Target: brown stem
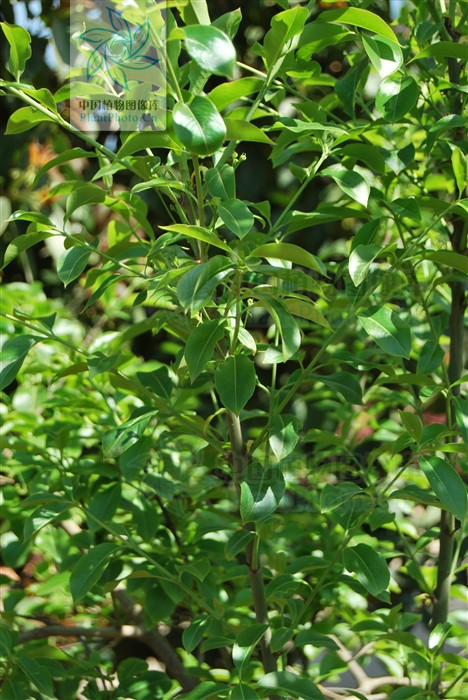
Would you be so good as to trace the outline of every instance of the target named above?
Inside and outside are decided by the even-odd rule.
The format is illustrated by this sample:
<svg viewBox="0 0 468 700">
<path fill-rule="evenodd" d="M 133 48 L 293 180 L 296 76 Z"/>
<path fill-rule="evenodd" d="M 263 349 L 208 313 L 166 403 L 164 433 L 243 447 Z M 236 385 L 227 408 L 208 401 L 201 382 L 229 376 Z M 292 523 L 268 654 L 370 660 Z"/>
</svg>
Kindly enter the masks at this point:
<svg viewBox="0 0 468 700">
<path fill-rule="evenodd" d="M 137 625 L 142 629 L 141 638 L 146 643 L 153 649 L 157 656 L 165 665 L 167 674 L 172 678 L 178 681 L 184 691 L 189 691 L 196 687 L 199 683 L 197 679 L 187 673 L 179 657 L 166 638 L 161 635 L 156 629 L 145 630 L 144 622 L 142 613 L 125 591 L 118 587 L 113 593 L 113 597 L 118 600 L 125 614 Z"/>
</svg>

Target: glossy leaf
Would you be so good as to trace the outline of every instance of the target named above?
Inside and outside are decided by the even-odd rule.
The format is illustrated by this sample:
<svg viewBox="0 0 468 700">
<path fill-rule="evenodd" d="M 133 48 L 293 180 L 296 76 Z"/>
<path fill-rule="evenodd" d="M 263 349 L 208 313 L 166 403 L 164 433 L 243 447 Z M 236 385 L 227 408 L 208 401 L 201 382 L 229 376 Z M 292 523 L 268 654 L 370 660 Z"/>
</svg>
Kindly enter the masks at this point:
<svg viewBox="0 0 468 700">
<path fill-rule="evenodd" d="M 284 304 L 288 311 L 294 315 L 311 321 L 331 331 L 331 326 L 327 320 L 317 308 L 315 304 L 306 299 L 290 298 L 284 300 Z"/>
<path fill-rule="evenodd" d="M 255 391 L 256 379 L 256 374 L 254 364 L 249 358 L 244 355 L 234 355 L 226 359 L 217 366 L 215 373 L 215 386 L 223 406 L 233 413 L 238 415 Z"/>
<path fill-rule="evenodd" d="M 213 681 L 204 681 L 188 693 L 184 693 L 178 696 L 181 700 L 218 700 L 219 697 L 223 697 L 230 691 L 230 686 L 225 684 L 212 682 Z"/>
<path fill-rule="evenodd" d="M 326 269 L 321 260 L 314 255 L 306 251 L 302 248 L 294 244 L 288 243 L 267 243 L 255 248 L 250 254 L 256 257 L 262 257 L 275 259 L 286 260 L 319 272 L 326 276 Z"/>
<path fill-rule="evenodd" d="M 458 147 L 454 146 L 452 152 L 451 162 L 456 182 L 460 197 L 462 197 L 468 185 L 468 157 Z"/>
<path fill-rule="evenodd" d="M 444 460 L 438 457 L 432 456 L 420 456 L 419 463 L 434 492 L 440 500 L 453 515 L 463 523 L 466 519 L 468 510 L 467 489 L 461 478 L 452 466 Z"/>
<path fill-rule="evenodd" d="M 219 204 L 218 213 L 225 226 L 239 238 L 242 238 L 249 233 L 254 223 L 254 218 L 249 209 L 243 201 L 236 199 L 228 199 Z"/>
<path fill-rule="evenodd" d="M 245 523 L 252 521 L 260 521 L 270 516 L 277 509 L 284 494 L 285 486 L 284 478 L 281 471 L 278 466 L 273 466 L 266 468 L 261 467 L 258 463 L 250 463 L 245 471 L 244 478 L 241 484 L 240 510 L 242 521 Z"/>
<path fill-rule="evenodd" d="M 79 207 L 91 204 L 101 203 L 105 198 L 105 192 L 99 187 L 95 185 L 85 185 L 78 188 L 69 195 L 66 205 L 66 215 L 68 219 Z"/>
<path fill-rule="evenodd" d="M 250 77 L 245 77 L 234 81 L 224 82 L 217 86 L 209 93 L 209 97 L 215 105 L 220 111 L 234 102 L 240 99 L 258 91 L 262 87 L 263 82 L 260 78 Z"/>
<path fill-rule="evenodd" d="M 376 596 L 386 590 L 390 582 L 390 575 L 387 564 L 383 556 L 368 545 L 362 544 L 355 545 L 357 546 L 347 548 L 344 553 L 344 562 L 347 569 L 352 572 L 356 573 L 358 579 L 369 593 Z"/>
<path fill-rule="evenodd" d="M 403 56 L 400 48 L 397 42 L 386 37 L 377 36 L 373 38 L 363 34 L 362 40 L 365 50 L 372 64 L 381 78 L 384 79 L 399 70 L 403 62 Z"/>
<path fill-rule="evenodd" d="M 86 554 L 79 559 L 72 570 L 70 581 L 70 591 L 75 604 L 81 601 L 100 579 L 108 563 L 110 558 L 118 549 L 117 545 L 109 542 L 105 542 L 92 547 Z"/>
<path fill-rule="evenodd" d="M 294 416 L 285 414 L 272 416 L 270 422 L 269 443 L 274 454 L 279 461 L 285 458 L 294 450 L 299 438 L 297 431 L 298 420 Z"/>
<path fill-rule="evenodd" d="M 54 686 L 52 677 L 48 669 L 33 658 L 19 654 L 17 658 L 18 665 L 29 679 L 31 683 L 39 692 L 44 694 L 48 697 L 53 697 L 54 693 Z"/>
<path fill-rule="evenodd" d="M 256 691 L 248 685 L 243 683 L 239 683 L 239 684 L 233 687 L 230 696 L 230 700 L 260 700 L 260 698 Z"/>
<path fill-rule="evenodd" d="M 276 63 L 281 56 L 287 52 L 291 39 L 301 33 L 308 15 L 308 11 L 303 7 L 297 6 L 279 13 L 272 18 L 271 24 L 271 28 L 264 37 L 263 54 L 267 68 L 272 71 Z"/>
<path fill-rule="evenodd" d="M 138 415 L 124 422 L 117 428 L 111 430 L 105 433 L 102 438 L 102 443 L 104 455 L 110 459 L 118 456 L 134 444 L 142 435 L 149 421 L 156 411 L 150 411 L 142 415 Z"/>
<path fill-rule="evenodd" d="M 151 372 L 136 372 L 137 379 L 141 382 L 142 385 L 151 391 L 157 396 L 162 398 L 169 399 L 171 395 L 173 387 L 173 383 L 169 375 L 169 370 L 165 365 Z"/>
<path fill-rule="evenodd" d="M 17 81 L 23 72 L 27 61 L 31 56 L 31 37 L 28 31 L 21 26 L 10 24 L 6 22 L 0 22 L 4 34 L 10 46 L 10 53 L 8 61 L 8 69 Z"/>
<path fill-rule="evenodd" d="M 335 22 L 347 25 L 353 25 L 369 31 L 386 38 L 395 43 L 398 41 L 393 31 L 387 23 L 379 16 L 367 10 L 351 7 L 349 8 L 325 11 L 321 13 L 316 21 L 319 22 Z"/>
<path fill-rule="evenodd" d="M 433 251 L 429 250 L 427 251 L 423 251 L 422 254 L 425 258 L 446 266 L 450 267 L 463 273 L 468 274 L 468 257 L 452 251 L 442 250 Z"/>
<path fill-rule="evenodd" d="M 203 308 L 210 299 L 215 289 L 220 283 L 232 270 L 231 262 L 229 258 L 222 256 L 215 256 L 205 263 L 197 264 L 184 274 L 177 284 L 177 292 L 178 298 L 183 308 L 192 310 L 192 312 L 196 312 Z"/>
<path fill-rule="evenodd" d="M 351 253 L 349 260 L 349 272 L 352 280 L 355 286 L 359 286 L 365 279 L 373 262 L 381 251 L 380 245 L 372 244 L 367 245 L 358 245 Z"/>
<path fill-rule="evenodd" d="M 288 694 L 299 700 L 325 700 L 325 697 L 311 680 L 299 676 L 288 671 L 269 672 L 258 680 L 258 686 L 263 689 L 267 689 L 271 694 L 275 691 L 283 691 Z"/>
<path fill-rule="evenodd" d="M 9 118 L 5 132 L 5 135 L 12 135 L 22 133 L 31 129 L 38 124 L 49 121 L 54 121 L 54 119 L 35 108 L 30 106 L 26 107 L 22 107 L 15 111 Z"/>
<path fill-rule="evenodd" d="M 196 648 L 203 638 L 205 626 L 207 622 L 206 618 L 201 617 L 193 619 L 189 627 L 185 628 L 182 635 L 182 643 L 185 649 L 190 653 Z"/>
<path fill-rule="evenodd" d="M 193 330 L 189 337 L 186 345 L 184 354 L 192 382 L 202 372 L 208 362 L 211 360 L 216 343 L 224 336 L 224 324 L 223 320 L 214 319 L 202 323 Z"/>
<path fill-rule="evenodd" d="M 446 58 L 453 58 L 468 61 L 468 45 L 464 43 L 457 43 L 454 41 L 442 41 L 434 43 L 417 53 L 412 60 L 416 60 L 429 57 Z"/>
<path fill-rule="evenodd" d="M 57 273 L 59 278 L 63 283 L 66 286 L 79 277 L 86 268 L 91 253 L 90 249 L 79 246 L 74 246 L 64 253 L 58 262 L 57 267 Z"/>
<path fill-rule="evenodd" d="M 262 143 L 272 145 L 273 141 L 269 138 L 267 134 L 254 124 L 240 119 L 225 117 L 224 122 L 226 130 L 226 139 L 231 140 L 235 140 L 241 142 L 247 142 Z"/>
<path fill-rule="evenodd" d="M 213 197 L 217 197 L 222 200 L 230 200 L 235 198 L 236 190 L 236 186 L 234 170 L 232 166 L 226 164 L 219 168 L 215 167 L 206 171 L 205 176 L 208 192 Z"/>
<path fill-rule="evenodd" d="M 173 120 L 175 132 L 182 145 L 190 152 L 202 156 L 210 155 L 220 147 L 226 137 L 226 126 L 214 104 L 208 98 L 201 96 L 195 96 L 189 105 L 178 102 L 173 111 Z"/>
<path fill-rule="evenodd" d="M 74 505 L 69 501 L 62 500 L 50 503 L 41 505 L 29 516 L 24 525 L 23 538 L 25 541 L 39 532 L 45 526 L 53 522 L 58 518 L 65 519 L 65 513 Z"/>
<path fill-rule="evenodd" d="M 363 403 L 362 390 L 359 381 L 355 375 L 348 372 L 343 371 L 327 375 L 308 375 L 313 379 L 323 382 L 327 386 L 340 393 L 344 400 L 352 404 L 360 405 Z"/>
<path fill-rule="evenodd" d="M 217 234 L 206 228 L 194 225 L 180 224 L 173 224 L 166 226 L 161 226 L 160 228 L 167 231 L 177 233 L 186 237 L 202 241 L 221 249 L 230 252 L 229 246 L 221 240 Z"/>
<path fill-rule="evenodd" d="M 399 316 L 389 308 L 385 307 L 376 307 L 365 315 L 360 315 L 359 318 L 366 332 L 383 350 L 391 355 L 409 358 L 411 350 L 411 332 L 409 326 L 401 320 Z"/>
<path fill-rule="evenodd" d="M 385 120 L 393 123 L 403 118 L 417 103 L 419 96 L 419 88 L 414 78 L 410 76 L 396 78 L 385 78 L 381 83 L 377 93 L 375 105 L 377 110 Z"/>
<path fill-rule="evenodd" d="M 184 27 L 185 43 L 185 47 L 190 57 L 203 69 L 217 75 L 228 77 L 232 77 L 236 59 L 236 51 L 229 37 L 222 31 L 214 26 L 198 24 L 190 26 Z"/>
<path fill-rule="evenodd" d="M 38 338 L 28 335 L 19 335 L 19 336 L 8 339 L 2 347 L 0 355 L 1 359 L 0 370 L 0 390 L 2 390 L 11 384 L 17 375 L 30 349 L 37 342 Z"/>
<path fill-rule="evenodd" d="M 233 646 L 232 652 L 232 656 L 235 667 L 238 669 L 240 676 L 242 676 L 242 672 L 245 666 L 268 627 L 266 624 L 261 624 L 257 623 L 251 625 L 239 633 Z"/>
<path fill-rule="evenodd" d="M 445 353 L 438 343 L 434 343 L 433 341 L 427 341 L 422 348 L 418 357 L 417 372 L 424 374 L 429 374 L 437 370 L 441 366 Z"/>
<path fill-rule="evenodd" d="M 366 207 L 367 205 L 370 193 L 370 186 L 359 172 L 349 170 L 339 165 L 333 165 L 322 171 L 322 175 L 331 177 L 342 191 L 356 201 Z"/>
<path fill-rule="evenodd" d="M 254 531 L 243 529 L 235 531 L 229 538 L 225 546 L 225 555 L 228 560 L 234 559 L 236 555 L 241 552 L 245 552 L 247 546 L 256 536 Z"/>
</svg>

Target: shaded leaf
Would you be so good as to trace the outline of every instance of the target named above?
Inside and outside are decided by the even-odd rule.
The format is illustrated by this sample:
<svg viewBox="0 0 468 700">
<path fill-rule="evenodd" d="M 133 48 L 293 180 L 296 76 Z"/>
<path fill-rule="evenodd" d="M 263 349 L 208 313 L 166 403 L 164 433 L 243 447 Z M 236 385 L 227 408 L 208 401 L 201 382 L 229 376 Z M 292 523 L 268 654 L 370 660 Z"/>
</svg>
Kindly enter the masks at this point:
<svg viewBox="0 0 468 700">
<path fill-rule="evenodd" d="M 217 366 L 215 373 L 215 386 L 223 406 L 233 413 L 238 415 L 255 391 L 256 379 L 256 375 L 254 363 L 250 359 L 244 355 L 234 355 L 226 359 Z"/>
<path fill-rule="evenodd" d="M 343 192 L 362 205 L 367 207 L 370 191 L 369 185 L 359 172 L 348 170 L 348 169 L 336 164 L 324 169 L 321 174 L 332 178 Z"/>
<path fill-rule="evenodd" d="M 38 339 L 29 335 L 21 335 L 5 341 L 0 354 L 1 359 L 0 368 L 0 390 L 2 390 L 11 384 L 18 373 L 28 352 Z"/>
<path fill-rule="evenodd" d="M 362 544 L 355 545 L 357 546 L 347 548 L 344 553 L 344 562 L 347 569 L 355 573 L 361 584 L 373 595 L 378 595 L 388 587 L 390 580 L 390 575 L 387 564 L 383 556 L 368 545 Z"/>
<path fill-rule="evenodd" d="M 284 691 L 290 694 L 295 698 L 302 700 L 325 700 L 325 696 L 320 691 L 311 680 L 300 677 L 288 671 L 269 672 L 258 680 L 258 687 L 267 689 L 271 692 L 278 691 Z"/>
<path fill-rule="evenodd" d="M 192 382 L 202 372 L 207 363 L 211 360 L 216 343 L 224 336 L 224 320 L 215 319 L 203 322 L 193 330 L 188 339 L 184 354 Z"/>
<path fill-rule="evenodd" d="M 107 542 L 96 545 L 92 548 L 83 556 L 78 561 L 73 568 L 70 579 L 70 591 L 72 595 L 74 603 L 81 601 L 92 588 L 100 579 L 105 569 L 112 554 L 116 552 L 118 548 L 117 544 Z"/>
<path fill-rule="evenodd" d="M 434 492 L 440 500 L 453 515 L 463 523 L 466 519 L 468 507 L 467 492 L 467 488 L 458 474 L 450 464 L 441 458 L 434 456 L 420 456 L 419 463 Z"/>
<path fill-rule="evenodd" d="M 409 358 L 411 347 L 411 332 L 409 326 L 400 319 L 398 315 L 387 307 L 375 307 L 365 315 L 360 315 L 359 318 L 365 330 L 382 349 L 391 355 Z"/>
<path fill-rule="evenodd" d="M 258 521 L 264 519 L 273 513 L 277 509 L 284 494 L 285 486 L 284 478 L 281 471 L 278 466 L 272 466 L 265 469 L 257 463 L 250 463 L 246 469 L 241 486 L 240 509 L 241 517 L 243 522 Z"/>
</svg>

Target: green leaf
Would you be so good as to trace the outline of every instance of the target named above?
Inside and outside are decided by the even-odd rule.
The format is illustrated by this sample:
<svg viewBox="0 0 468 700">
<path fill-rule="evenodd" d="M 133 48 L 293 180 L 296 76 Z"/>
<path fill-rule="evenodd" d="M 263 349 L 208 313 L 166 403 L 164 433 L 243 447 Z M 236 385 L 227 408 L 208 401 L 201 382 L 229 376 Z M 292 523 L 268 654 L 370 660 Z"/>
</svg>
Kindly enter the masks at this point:
<svg viewBox="0 0 468 700">
<path fill-rule="evenodd" d="M 408 325 L 402 321 L 398 315 L 387 307 L 375 307 L 367 312 L 367 314 L 358 316 L 367 334 L 386 352 L 393 356 L 409 358 L 411 350 L 411 332 Z"/>
<path fill-rule="evenodd" d="M 220 168 L 216 167 L 206 170 L 205 177 L 208 193 L 213 197 L 217 197 L 222 200 L 229 200 L 235 198 L 236 190 L 236 184 L 233 166 L 225 164 Z"/>
<path fill-rule="evenodd" d="M 157 411 L 153 410 L 149 411 L 146 408 L 146 413 L 142 415 L 138 415 L 124 422 L 117 428 L 111 430 L 105 433 L 102 438 L 102 445 L 104 454 L 107 458 L 111 459 L 120 455 L 132 445 L 136 443 L 143 433 L 150 419 Z"/>
<path fill-rule="evenodd" d="M 103 523 L 111 521 L 116 511 L 121 499 L 121 485 L 118 483 L 102 489 L 89 501 L 88 510 L 89 514 L 93 516 Z M 90 517 L 89 520 L 89 527 L 92 532 L 98 530 L 101 526 Z"/>
<path fill-rule="evenodd" d="M 417 372 L 423 374 L 430 374 L 435 371 L 441 366 L 445 353 L 438 343 L 434 343 L 433 341 L 427 341 L 422 348 L 419 354 L 417 368 Z"/>
<path fill-rule="evenodd" d="M 217 366 L 215 373 L 215 386 L 223 406 L 233 413 L 238 415 L 255 391 L 256 379 L 256 375 L 254 363 L 250 359 L 244 355 L 234 355 L 226 359 Z"/>
<path fill-rule="evenodd" d="M 390 26 L 380 17 L 373 13 L 367 10 L 355 8 L 348 8 L 344 9 L 333 10 L 322 12 L 315 22 L 334 22 L 347 25 L 353 25 L 365 29 L 378 35 L 384 37 L 397 44 L 398 40 Z"/>
<path fill-rule="evenodd" d="M 37 342 L 38 338 L 28 335 L 21 335 L 5 341 L 0 354 L 1 359 L 0 366 L 0 390 L 2 390 L 11 384 L 17 375 L 22 365 L 27 354 L 33 345 Z"/>
<path fill-rule="evenodd" d="M 314 255 L 305 250 L 299 246 L 289 243 L 267 243 L 256 248 L 249 254 L 252 256 L 283 260 L 287 260 L 316 271 L 325 276 L 326 276 L 326 269 L 321 260 Z"/>
<path fill-rule="evenodd" d="M 339 648 L 335 641 L 327 636 L 313 631 L 314 630 L 305 630 L 300 632 L 295 639 L 295 646 L 300 647 L 309 644 L 317 648 L 326 648 L 334 651 L 339 649 Z"/>
<path fill-rule="evenodd" d="M 237 554 L 241 552 L 245 552 L 247 546 L 256 536 L 254 531 L 243 529 L 238 529 L 229 538 L 225 546 L 225 553 L 226 559 L 230 560 L 234 559 Z"/>
<path fill-rule="evenodd" d="M 112 554 L 116 553 L 118 549 L 118 545 L 109 542 L 105 542 L 97 545 L 92 548 L 83 556 L 78 561 L 72 570 L 70 580 L 70 591 L 75 604 L 81 601 L 92 588 L 100 579 L 105 569 Z"/>
<path fill-rule="evenodd" d="M 117 153 L 117 158 L 120 159 L 134 154 L 140 151 L 144 151 L 148 148 L 158 148 L 177 149 L 177 144 L 166 133 L 155 131 L 144 131 L 142 132 L 136 132 L 129 135 Z"/>
<path fill-rule="evenodd" d="M 402 218 L 406 218 L 417 223 L 421 222 L 421 214 L 418 202 L 416 198 L 412 196 L 412 197 L 394 199 L 390 204 L 390 207 L 393 213 Z"/>
<path fill-rule="evenodd" d="M 364 206 L 367 206 L 370 193 L 370 189 L 369 185 L 359 172 L 349 170 L 340 165 L 336 164 L 324 169 L 320 174 L 331 177 L 342 191 L 356 201 Z"/>
<path fill-rule="evenodd" d="M 238 634 L 232 650 L 232 657 L 235 667 L 238 669 L 240 677 L 242 677 L 242 672 L 245 666 L 265 632 L 268 628 L 268 624 L 262 624 L 256 623 L 243 630 Z"/>
<path fill-rule="evenodd" d="M 115 354 L 107 357 L 101 354 L 100 354 L 87 358 L 87 363 L 90 373 L 91 379 L 98 375 L 109 371 L 114 368 L 117 362 L 120 357 L 120 354 Z"/>
<path fill-rule="evenodd" d="M 308 679 L 302 678 L 288 671 L 270 672 L 261 677 L 258 682 L 258 686 L 263 689 L 267 689 L 272 693 L 275 691 L 283 691 L 291 695 L 299 700 L 325 700 L 325 697 L 314 684 L 313 682 Z"/>
<path fill-rule="evenodd" d="M 296 417 L 291 415 L 284 414 L 282 415 L 274 415 L 270 421 L 269 442 L 272 450 L 278 460 L 281 461 L 293 451 L 299 439 L 297 432 L 298 421 Z"/>
<path fill-rule="evenodd" d="M 42 693 L 49 697 L 53 697 L 54 693 L 54 688 L 51 674 L 45 666 L 38 663 L 35 659 L 25 656 L 19 655 L 16 660 L 19 666 L 29 679 L 33 686 Z"/>
<path fill-rule="evenodd" d="M 207 622 L 206 618 L 202 617 L 198 617 L 193 619 L 189 627 L 185 628 L 182 635 L 182 643 L 187 652 L 192 652 L 202 640 L 204 633 L 204 628 Z"/>
<path fill-rule="evenodd" d="M 218 210 L 219 216 L 227 228 L 239 238 L 242 238 L 249 233 L 254 223 L 254 218 L 249 209 L 243 201 L 236 199 L 229 199 L 220 203 Z"/>
<path fill-rule="evenodd" d="M 220 148 L 226 136 L 226 127 L 222 118 L 215 106 L 207 97 L 195 96 L 189 105 L 178 102 L 173 111 L 173 120 L 175 132 L 182 145 L 190 152 L 202 156 L 208 156 Z"/>
<path fill-rule="evenodd" d="M 375 105 L 377 110 L 385 120 L 393 123 L 400 120 L 403 117 L 416 105 L 419 97 L 419 90 L 417 82 L 410 76 L 395 78 L 387 78 L 382 81 L 379 87 L 376 98 Z"/>
<path fill-rule="evenodd" d="M 367 245 L 359 245 L 351 252 L 348 265 L 351 278 L 355 286 L 359 286 L 365 279 L 372 263 L 382 250 L 379 245 L 373 244 Z"/>
<path fill-rule="evenodd" d="M 54 119 L 35 108 L 27 106 L 29 107 L 22 107 L 15 111 L 9 118 L 5 132 L 5 135 L 12 135 L 22 133 L 31 129 L 42 122 L 53 122 Z"/>
<path fill-rule="evenodd" d="M 419 52 L 413 57 L 412 61 L 424 58 L 431 57 L 453 58 L 460 59 L 464 61 L 468 61 L 468 45 L 464 43 L 458 43 L 450 41 L 442 41 L 432 44 Z"/>
<path fill-rule="evenodd" d="M 301 33 L 308 16 L 308 12 L 306 8 L 297 6 L 277 14 L 271 19 L 271 28 L 265 36 L 263 46 L 263 54 L 266 65 L 270 72 L 275 68 L 275 64 L 281 56 L 285 54 L 290 47 L 289 42 L 296 36 Z"/>
<path fill-rule="evenodd" d="M 261 295 L 257 293 L 263 305 L 268 309 L 281 336 L 282 346 L 282 357 L 284 362 L 290 358 L 299 350 L 301 343 L 301 335 L 298 327 L 294 319 L 280 299 L 274 298 L 273 296 Z"/>
<path fill-rule="evenodd" d="M 177 233 L 186 237 L 202 241 L 228 252 L 232 252 L 228 245 L 221 240 L 214 232 L 206 228 L 194 225 L 178 224 L 173 224 L 166 226 L 161 226 L 160 228 L 167 231 Z"/>
<path fill-rule="evenodd" d="M 217 700 L 220 695 L 225 695 L 230 690 L 230 686 L 223 684 L 210 681 L 206 681 L 201 683 L 193 690 L 185 694 L 178 695 L 179 700 Z"/>
<path fill-rule="evenodd" d="M 57 273 L 59 278 L 63 283 L 66 286 L 80 276 L 87 266 L 91 251 L 87 248 L 79 246 L 74 246 L 64 253 L 58 262 L 57 267 Z"/>
<path fill-rule="evenodd" d="M 64 520 L 64 514 L 69 508 L 73 507 L 73 503 L 66 501 L 60 501 L 39 506 L 28 518 L 25 523 L 23 533 L 23 538 L 25 541 L 34 535 L 35 535 L 45 526 L 55 521 L 59 516 Z"/>
<path fill-rule="evenodd" d="M 150 390 L 157 396 L 162 398 L 169 399 L 171 395 L 173 387 L 173 383 L 169 375 L 169 370 L 165 365 L 151 372 L 137 372 L 136 374 L 137 378 L 144 387 Z"/>
<path fill-rule="evenodd" d="M 455 252 L 443 250 L 432 251 L 430 250 L 424 250 L 420 253 L 425 258 L 460 271 L 468 275 L 468 257 Z"/>
<path fill-rule="evenodd" d="M 241 484 L 240 512 L 243 523 L 262 520 L 268 517 L 277 509 L 284 494 L 285 486 L 284 478 L 281 471 L 278 466 L 271 466 L 265 469 L 256 462 L 248 464 Z"/>
<path fill-rule="evenodd" d="M 103 202 L 105 198 L 105 194 L 104 190 L 97 186 L 88 184 L 90 185 L 84 185 L 72 191 L 67 199 L 66 208 L 66 220 L 70 217 L 72 213 L 76 211 L 81 206 Z"/>
<path fill-rule="evenodd" d="M 263 85 L 263 79 L 252 77 L 246 77 L 236 80 L 222 83 L 214 88 L 208 95 L 219 111 L 238 100 L 253 93 L 257 93 Z"/>
<path fill-rule="evenodd" d="M 229 37 L 221 30 L 213 26 L 197 24 L 199 25 L 186 26 L 183 31 L 185 36 L 185 47 L 190 57 L 197 63 L 200 68 L 216 75 L 228 77 L 232 77 L 236 60 L 236 51 Z"/>
<path fill-rule="evenodd" d="M 422 426 L 420 420 L 416 414 L 405 411 L 400 410 L 399 412 L 401 420 L 403 425 L 407 431 L 413 438 L 416 442 L 420 441 L 422 430 Z"/>
<path fill-rule="evenodd" d="M 385 160 L 377 147 L 367 144 L 359 142 L 360 143 L 353 143 L 340 147 L 340 154 L 354 159 L 360 161 L 378 173 L 383 175 L 385 172 Z"/>
<path fill-rule="evenodd" d="M 284 305 L 289 312 L 294 315 L 311 321 L 331 331 L 332 329 L 329 323 L 320 311 L 319 311 L 314 303 L 305 298 L 288 298 L 284 300 Z"/>
<path fill-rule="evenodd" d="M 249 142 L 264 143 L 272 146 L 273 142 L 267 135 L 267 134 L 258 127 L 251 123 L 243 120 L 225 117 L 224 122 L 226 130 L 226 139 L 241 142 Z"/>
<path fill-rule="evenodd" d="M 272 632 L 272 636 L 270 644 L 271 651 L 275 653 L 283 650 L 284 646 L 291 638 L 293 634 L 293 629 L 286 627 L 281 627 L 276 629 Z"/>
<path fill-rule="evenodd" d="M 464 442 L 468 444 L 468 408 L 466 400 L 462 401 L 459 397 L 453 397 L 452 399 L 454 403 L 456 420 L 462 438 Z"/>
<path fill-rule="evenodd" d="M 456 183 L 461 198 L 468 184 L 468 158 L 457 146 L 453 146 L 451 161 Z M 467 267 L 468 265 L 468 258 L 467 260 Z"/>
<path fill-rule="evenodd" d="M 466 519 L 468 507 L 467 494 L 467 488 L 456 471 L 449 463 L 442 459 L 435 456 L 420 456 L 419 463 L 434 492 L 440 500 L 453 515 L 463 523 Z"/>
<path fill-rule="evenodd" d="M 362 38 L 365 50 L 372 64 L 382 79 L 386 78 L 399 70 L 403 62 L 403 56 L 399 46 L 394 39 L 391 40 L 385 37 L 380 37 L 372 38 L 364 34 Z"/>
<path fill-rule="evenodd" d="M 97 154 L 80 147 L 76 147 L 64 151 L 44 164 L 38 171 L 35 177 L 35 183 L 37 183 L 43 175 L 51 169 L 75 159 L 97 157 Z"/>
<path fill-rule="evenodd" d="M 322 382 L 327 386 L 334 390 L 339 392 L 348 403 L 360 405 L 363 403 L 362 390 L 359 381 L 355 375 L 345 371 L 327 375 L 308 375 L 313 379 Z"/>
<path fill-rule="evenodd" d="M 39 231 L 30 233 L 16 237 L 8 246 L 5 253 L 2 269 L 14 260 L 25 250 L 53 235 L 55 235 L 50 231 L 43 231 Z"/>
<path fill-rule="evenodd" d="M 259 695 L 250 686 L 246 684 L 241 683 L 233 687 L 230 696 L 230 700 L 260 700 Z"/>
<path fill-rule="evenodd" d="M 322 492 L 320 504 L 322 512 L 331 511 L 340 525 L 346 530 L 355 526 L 365 518 L 372 509 L 373 505 L 371 497 L 364 491 L 352 483 L 343 482 L 334 486 L 327 483 Z"/>
<path fill-rule="evenodd" d="M 8 63 L 8 69 L 17 81 L 23 72 L 27 61 L 31 56 L 31 36 L 27 30 L 20 26 L 10 24 L 6 22 L 0 22 L 1 27 L 10 46 L 10 53 Z"/>
<path fill-rule="evenodd" d="M 345 28 L 332 25 L 324 25 L 313 21 L 312 23 L 306 24 L 299 38 L 298 47 L 296 54 L 298 59 L 302 61 L 309 61 L 314 54 L 330 46 L 335 46 L 344 39 L 350 39 L 354 36 Z"/>
<path fill-rule="evenodd" d="M 207 363 L 211 360 L 216 343 L 224 336 L 224 320 L 215 319 L 201 323 L 190 335 L 187 342 L 184 354 L 187 363 L 192 383 L 203 370 Z"/>
<path fill-rule="evenodd" d="M 223 279 L 233 271 L 232 264 L 229 258 L 219 255 L 212 258 L 205 263 L 197 264 L 184 274 L 177 284 L 177 294 L 179 301 L 184 309 L 191 309 L 192 312 L 196 312 L 203 308 L 210 299 L 213 292 Z"/>
<path fill-rule="evenodd" d="M 355 546 L 347 548 L 344 553 L 344 562 L 347 569 L 352 572 L 356 573 L 358 579 L 368 592 L 376 596 L 386 590 L 390 582 L 390 575 L 387 564 L 384 557 L 369 546 L 364 544 L 359 544 Z"/>
</svg>

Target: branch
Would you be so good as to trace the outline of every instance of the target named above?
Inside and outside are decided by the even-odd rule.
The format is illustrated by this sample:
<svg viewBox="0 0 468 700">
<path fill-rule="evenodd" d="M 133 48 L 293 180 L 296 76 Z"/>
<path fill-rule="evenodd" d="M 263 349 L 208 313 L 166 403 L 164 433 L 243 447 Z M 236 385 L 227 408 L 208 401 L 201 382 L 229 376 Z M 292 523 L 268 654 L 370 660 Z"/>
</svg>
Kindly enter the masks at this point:
<svg viewBox="0 0 468 700">
<path fill-rule="evenodd" d="M 186 673 L 186 671 L 179 657 L 166 638 L 161 635 L 156 629 L 145 630 L 143 616 L 139 607 L 135 605 L 133 601 L 122 588 L 116 588 L 113 593 L 113 597 L 118 600 L 124 612 L 141 630 L 140 639 L 144 641 L 154 651 L 157 656 L 165 665 L 167 674 L 172 678 L 178 681 L 184 691 L 190 691 L 198 685 L 198 679 Z"/>
<path fill-rule="evenodd" d="M 25 631 L 19 635 L 18 642 L 20 644 L 50 637 L 79 637 L 103 639 L 113 639 L 124 636 L 135 636 L 132 634 L 123 634 L 121 629 L 113 627 L 91 628 L 93 627 L 67 626 L 58 624 L 54 624 Z"/>
</svg>

